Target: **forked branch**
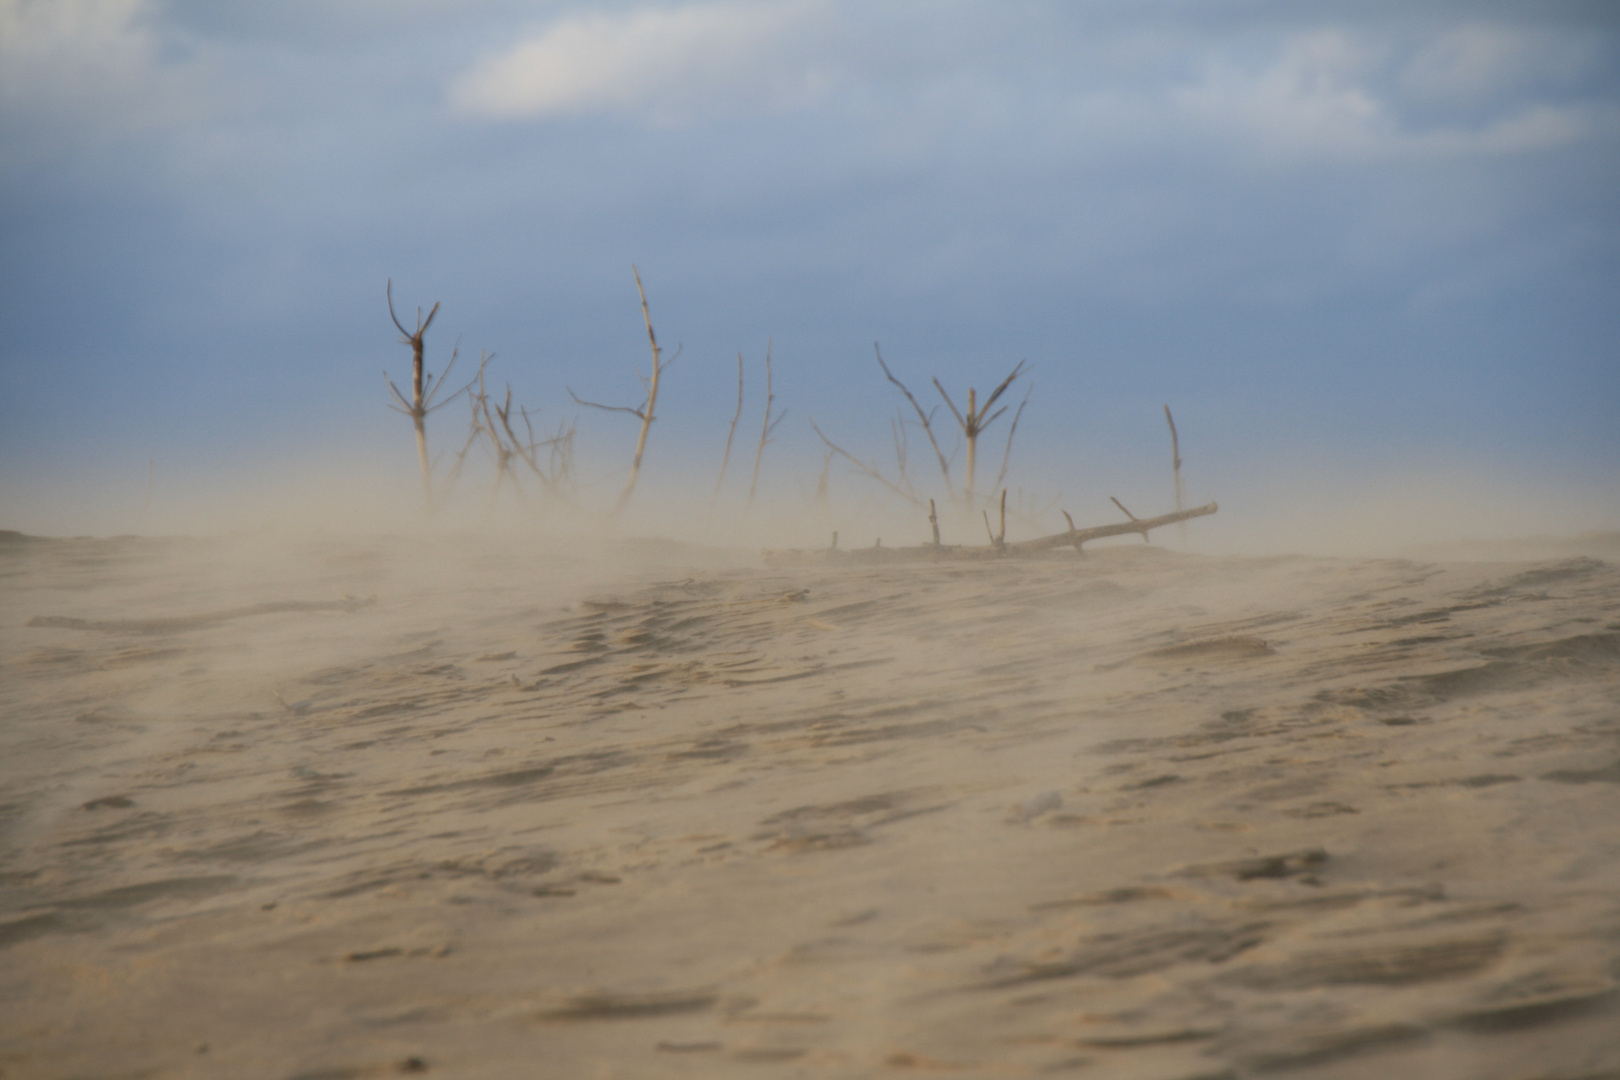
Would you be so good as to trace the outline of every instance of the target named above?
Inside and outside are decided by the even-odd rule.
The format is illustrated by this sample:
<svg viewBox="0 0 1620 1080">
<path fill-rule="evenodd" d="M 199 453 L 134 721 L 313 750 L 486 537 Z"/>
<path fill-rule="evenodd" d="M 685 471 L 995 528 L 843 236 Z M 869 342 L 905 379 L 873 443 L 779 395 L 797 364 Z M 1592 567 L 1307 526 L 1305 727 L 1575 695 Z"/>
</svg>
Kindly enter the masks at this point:
<svg viewBox="0 0 1620 1080">
<path fill-rule="evenodd" d="M 903 489 L 883 475 L 881 471 L 859 459 L 828 438 L 811 418 L 810 423 L 812 428 L 830 452 L 847 460 L 860 472 L 879 483 L 893 493 L 920 507 L 922 501 L 914 492 Z"/>
<path fill-rule="evenodd" d="M 992 392 L 981 406 L 976 403 L 976 390 L 969 388 L 967 395 L 967 409 L 965 414 L 957 408 L 937 377 L 932 380 L 934 385 L 957 421 L 965 437 L 967 448 L 966 473 L 964 488 L 965 501 L 971 507 L 974 500 L 974 493 L 978 436 L 1006 411 L 1006 407 L 994 409 L 998 400 L 1025 369 L 1026 362 L 1021 361 Z"/>
<path fill-rule="evenodd" d="M 605 411 L 628 413 L 642 420 L 628 481 L 615 506 L 615 512 L 623 508 L 632 495 L 637 483 L 645 452 L 649 431 L 655 417 L 656 403 L 662 372 L 679 357 L 679 350 L 667 360 L 663 359 L 650 316 L 647 300 L 638 269 L 631 264 L 637 287 L 652 355 L 651 377 L 642 379 L 647 395 L 645 402 L 638 407 L 610 406 L 582 399 L 569 388 L 568 392 L 577 404 Z"/>
<path fill-rule="evenodd" d="M 948 494 L 955 498 L 949 473 L 949 462 L 941 450 L 931 426 L 933 413 L 924 411 L 907 386 L 894 376 L 884 361 L 878 343 L 873 342 L 877 361 L 889 382 L 899 389 L 913 408 L 936 456 Z"/>
<path fill-rule="evenodd" d="M 400 335 L 400 340 L 412 349 L 412 382 L 410 399 L 405 397 L 384 372 L 385 384 L 397 403 L 397 409 L 412 418 L 425 497 L 430 510 L 433 504 L 432 468 L 429 459 L 425 426 L 426 415 L 448 403 L 471 386 L 471 382 L 447 398 L 438 401 L 438 393 L 449 376 L 459 355 L 459 348 L 454 349 L 449 362 L 436 384 L 424 369 L 425 335 L 441 306 L 437 301 L 424 317 L 418 307 L 415 331 L 407 330 L 397 317 L 392 303 L 391 278 L 387 281 L 386 296 L 390 317 Z"/>
</svg>

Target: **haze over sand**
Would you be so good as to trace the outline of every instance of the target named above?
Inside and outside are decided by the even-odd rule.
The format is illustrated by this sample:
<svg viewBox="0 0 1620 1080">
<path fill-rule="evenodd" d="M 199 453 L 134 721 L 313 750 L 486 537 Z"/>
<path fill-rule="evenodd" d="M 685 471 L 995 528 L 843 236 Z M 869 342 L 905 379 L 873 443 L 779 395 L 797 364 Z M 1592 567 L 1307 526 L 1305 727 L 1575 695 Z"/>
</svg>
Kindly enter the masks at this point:
<svg viewBox="0 0 1620 1080">
<path fill-rule="evenodd" d="M 23 540 L 0 546 L 0 1076 L 355 1077 L 410 1071 L 464 1077 L 1079 1076 L 1144 1078 L 1425 1076 L 1484 1080 L 1607 1076 L 1620 1069 L 1620 540 L 1612 532 L 1458 562 L 1452 549 L 1413 559 L 1183 554 L 1172 526 L 1154 538 L 1030 560 L 764 568 L 753 550 L 612 537 L 587 541 L 493 533 Z"/>
<path fill-rule="evenodd" d="M 1573 1080 L 1620 1077 L 1618 1040 L 1620 369 L 1620 25 L 1614 4 L 861 3 L 856 0 L 317 0 L 0 0 L 0 1080 L 338 1080 L 413 1071 L 452 1077 L 1354 1077 Z M 929 540 L 925 499 L 940 498 L 944 544 L 984 544 L 1005 460 L 1009 542 L 1120 520 L 1172 511 L 1172 409 L 1188 508 L 1219 500 L 1214 516 L 1037 560 L 765 563 L 759 548 L 893 550 Z M 443 485 L 466 450 L 460 488 L 424 522 L 419 453 Z M 649 440 L 635 496 L 615 515 L 638 434 Z M 902 498 L 831 452 L 823 438 L 883 470 Z M 586 510 L 564 512 L 541 495 L 543 469 Z M 493 474 L 515 463 L 524 500 Z"/>
</svg>

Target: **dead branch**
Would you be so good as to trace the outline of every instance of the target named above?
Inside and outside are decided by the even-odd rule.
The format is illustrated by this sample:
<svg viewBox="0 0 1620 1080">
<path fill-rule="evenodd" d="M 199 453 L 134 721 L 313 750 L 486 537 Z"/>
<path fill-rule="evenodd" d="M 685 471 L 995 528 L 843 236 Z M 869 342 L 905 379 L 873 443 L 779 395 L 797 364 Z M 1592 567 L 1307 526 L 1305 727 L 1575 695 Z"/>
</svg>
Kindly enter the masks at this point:
<svg viewBox="0 0 1620 1080">
<path fill-rule="evenodd" d="M 831 562 L 966 560 L 994 558 L 1036 556 L 1057 548 L 1073 546 L 1079 552 L 1088 541 L 1130 533 L 1146 534 L 1149 530 L 1217 512 L 1217 504 L 1212 502 L 1204 506 L 1146 519 L 1133 518 L 1128 522 L 1082 529 L 1076 528 L 1070 514 L 1062 512 L 1069 526 L 1065 532 L 1034 540 L 1008 544 L 1003 530 L 999 536 L 990 530 L 987 510 L 982 513 L 990 541 L 986 546 L 940 545 L 936 538 L 935 543 L 885 549 L 879 544 L 871 548 L 839 550 L 835 541 L 832 549 L 810 550 L 768 550 L 764 552 L 766 565 L 779 566 Z"/>
<path fill-rule="evenodd" d="M 785 409 L 773 419 L 772 412 L 774 401 L 772 370 L 772 349 L 770 340 L 768 339 L 765 363 L 767 378 L 767 398 L 760 438 L 756 452 L 749 492 L 746 505 L 751 506 L 755 497 L 764 449 L 775 429 L 786 416 Z"/>
<path fill-rule="evenodd" d="M 915 505 L 920 505 L 921 501 L 915 493 L 903 489 L 892 482 L 878 470 L 857 458 L 828 438 L 811 419 L 810 424 L 829 451 L 849 461 L 857 470 L 879 483 L 886 488 Z"/>
<path fill-rule="evenodd" d="M 1115 499 L 1115 503 L 1131 519 L 1127 522 L 1082 529 L 1076 529 L 1066 511 L 1064 515 L 1070 526 L 1066 532 L 1034 540 L 1008 545 L 1009 550 L 1024 552 L 1038 552 L 1057 547 L 1072 546 L 1080 550 L 1083 543 L 1108 537 L 1136 533 L 1147 539 L 1148 532 L 1153 529 L 1217 512 L 1219 504 L 1212 502 L 1203 506 L 1146 519 L 1137 519 Z"/>
<path fill-rule="evenodd" d="M 744 364 L 742 352 L 737 354 L 738 368 L 738 390 L 736 410 L 728 432 L 722 464 L 711 500 L 711 510 L 717 501 L 729 463 L 729 459 L 744 403 Z"/>
<path fill-rule="evenodd" d="M 1006 521 L 1006 491 L 1004 488 L 1001 493 L 1000 508 L 999 533 L 990 531 L 987 509 L 982 512 L 990 543 L 991 548 L 998 551 L 1005 549 Z"/>
<path fill-rule="evenodd" d="M 890 423 L 897 464 L 898 484 L 911 494 L 915 501 L 917 489 L 909 477 L 909 444 L 903 412 L 897 408 L 895 418 L 891 419 Z"/>
<path fill-rule="evenodd" d="M 389 385 L 395 396 L 412 416 L 425 497 L 431 507 L 433 495 L 425 429 L 427 410 L 424 373 L 424 337 L 439 308 L 439 302 L 435 303 L 424 320 L 418 307 L 416 330 L 412 332 L 405 329 L 394 312 L 391 295 L 391 279 L 388 279 L 386 293 L 390 317 L 400 334 L 402 342 L 412 348 L 412 396 L 409 404 L 393 385 Z"/>
<path fill-rule="evenodd" d="M 638 268 L 632 263 L 632 270 L 636 283 L 652 356 L 652 366 L 650 378 L 640 376 L 647 395 L 645 402 L 639 407 L 611 406 L 581 399 L 569 387 L 568 392 L 577 404 L 605 411 L 629 413 L 641 421 L 635 452 L 626 484 L 614 508 L 615 513 L 622 509 L 632 495 L 637 483 L 645 452 L 650 427 L 655 419 L 656 401 L 662 372 L 679 358 L 679 350 L 667 360 L 663 359 L 650 316 L 648 305 Z"/>
<path fill-rule="evenodd" d="M 576 404 L 604 411 L 627 413 L 645 421 L 646 415 L 644 407 L 611 406 L 582 399 L 569 388 L 565 388 Z"/>
<path fill-rule="evenodd" d="M 1182 509 L 1184 502 L 1184 489 L 1181 473 L 1182 459 L 1179 452 L 1179 443 L 1177 431 L 1169 406 L 1165 403 L 1164 411 L 1170 430 L 1172 441 L 1173 479 L 1175 506 L 1178 511 Z M 1186 528 L 1184 524 L 1180 526 L 1179 537 L 1184 548 L 1186 543 Z"/>
<path fill-rule="evenodd" d="M 933 413 L 924 411 L 907 386 L 892 374 L 882 357 L 878 343 L 873 342 L 877 360 L 887 379 L 901 391 L 913 408 L 936 456 L 946 488 L 947 494 L 954 499 L 954 492 L 949 473 L 949 462 L 941 450 L 933 432 L 931 424 Z"/>
<path fill-rule="evenodd" d="M 499 493 L 503 481 L 509 478 L 516 493 L 522 498 L 523 492 L 512 464 L 513 457 L 517 456 L 516 450 L 505 443 L 495 417 L 503 411 L 509 414 L 511 406 L 511 390 L 508 384 L 504 406 L 491 407 L 484 381 L 488 358 L 481 361 L 477 382 L 478 388 L 472 396 L 474 403 L 473 421 L 476 428 L 486 441 L 496 466 L 495 480 L 491 493 L 492 506 Z"/>
<path fill-rule="evenodd" d="M 660 377 L 666 363 L 661 360 L 661 354 L 650 318 L 650 313 L 638 269 L 633 264 L 632 268 L 637 287 L 652 354 L 652 367 L 650 379 L 647 383 L 647 401 L 629 478 L 618 502 L 618 508 L 622 508 L 632 494 L 639 475 L 650 427 L 655 417 L 656 401 Z"/>
<path fill-rule="evenodd" d="M 967 446 L 966 475 L 964 486 L 964 500 L 971 508 L 974 498 L 974 493 L 978 436 L 1006 411 L 1005 407 L 992 412 L 997 401 L 1024 370 L 1027 362 L 1021 361 L 995 389 L 981 406 L 976 405 L 976 390 L 968 389 L 966 415 L 960 412 L 936 376 L 932 381 L 963 431 Z"/>
<path fill-rule="evenodd" d="M 1179 453 L 1179 442 L 1176 428 L 1170 408 L 1167 403 L 1163 407 L 1172 439 L 1172 454 L 1175 502 L 1177 511 L 1182 509 L 1184 495 L 1181 474 L 1182 459 Z"/>
<path fill-rule="evenodd" d="M 473 420 L 469 427 L 468 436 L 463 446 L 456 456 L 455 462 L 445 480 L 440 495 L 441 499 L 447 498 L 454 489 L 464 468 L 466 457 L 480 437 L 480 427 L 477 422 L 477 405 L 473 404 Z"/>
<path fill-rule="evenodd" d="M 415 331 L 408 331 L 400 321 L 392 305 L 391 279 L 388 279 L 385 293 L 390 317 L 400 334 L 400 340 L 412 349 L 412 392 L 408 401 L 384 371 L 385 384 L 397 405 L 390 406 L 412 418 L 425 497 L 430 512 L 434 505 L 431 464 L 429 459 L 425 426 L 425 417 L 471 389 L 472 380 L 445 398 L 441 393 L 459 357 L 459 344 L 453 348 L 451 357 L 436 382 L 424 368 L 425 335 L 441 306 L 437 301 L 424 317 L 418 307 Z"/>
<path fill-rule="evenodd" d="M 511 422 L 512 402 L 511 386 L 507 385 L 503 406 L 496 408 L 495 413 L 500 422 L 511 451 L 508 460 L 514 456 L 526 465 L 548 494 L 560 496 L 552 477 L 539 467 L 535 455 L 537 448 L 526 411 L 519 405 L 520 418 L 524 421 L 529 437 L 529 442 L 522 441 L 516 434 Z M 514 472 L 513 483 L 517 487 L 517 480 Z"/>
<path fill-rule="evenodd" d="M 528 441 L 520 448 L 527 464 L 542 480 L 551 492 L 566 502 L 572 502 L 569 493 L 573 471 L 573 447 L 576 425 L 572 420 L 559 421 L 556 432 L 548 439 L 537 439 L 527 407 L 519 406 L 520 415 L 525 425 Z M 542 447 L 548 451 L 548 469 L 542 470 L 538 464 L 537 453 Z"/>
<path fill-rule="evenodd" d="M 1032 394 L 1033 385 L 1026 390 L 1026 394 L 1015 413 L 1014 418 L 1010 427 L 1003 458 L 994 486 L 1000 488 L 1005 480 L 1009 465 L 1011 448 L 1022 414 Z"/>
</svg>

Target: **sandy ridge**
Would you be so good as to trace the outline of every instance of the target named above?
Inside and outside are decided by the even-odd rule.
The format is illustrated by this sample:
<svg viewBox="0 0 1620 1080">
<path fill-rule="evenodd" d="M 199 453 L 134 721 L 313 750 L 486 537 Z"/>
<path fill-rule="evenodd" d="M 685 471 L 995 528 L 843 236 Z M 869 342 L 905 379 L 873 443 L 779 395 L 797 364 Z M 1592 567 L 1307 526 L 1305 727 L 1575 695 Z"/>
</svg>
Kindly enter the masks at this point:
<svg viewBox="0 0 1620 1080">
<path fill-rule="evenodd" d="M 5 554 L 3 787 L 0 1076 L 360 1076 L 416 1068 L 463 1076 L 871 1075 L 1338 1076 L 1579 1077 L 1620 1070 L 1620 816 L 1620 570 L 1590 556 L 1527 564 L 1184 557 L 1149 548 L 1103 548 L 1089 558 L 1006 565 L 758 569 L 675 549 L 641 566 L 514 566 L 510 553 L 474 553 L 444 580 L 416 582 L 390 552 L 331 542 L 274 557 L 233 552 L 199 574 L 196 553 L 31 546 Z M 150 620 L 250 604 L 295 587 L 296 596 L 378 595 L 364 610 L 290 612 L 128 638 L 22 624 L 41 611 Z"/>
</svg>

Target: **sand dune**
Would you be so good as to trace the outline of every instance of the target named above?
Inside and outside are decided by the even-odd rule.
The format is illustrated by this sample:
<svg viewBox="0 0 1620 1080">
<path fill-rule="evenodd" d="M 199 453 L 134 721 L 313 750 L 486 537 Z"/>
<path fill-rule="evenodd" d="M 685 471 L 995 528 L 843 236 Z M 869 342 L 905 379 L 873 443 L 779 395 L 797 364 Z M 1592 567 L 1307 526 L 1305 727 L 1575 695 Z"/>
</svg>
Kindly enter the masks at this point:
<svg viewBox="0 0 1620 1080">
<path fill-rule="evenodd" d="M 1533 562 L 1195 557 L 1136 544 L 1001 563 L 760 568 L 758 558 L 655 543 L 571 551 L 472 539 L 357 541 L 21 541 L 0 548 L 0 1077 L 350 1077 L 416 1072 L 462 1077 L 725 1077 L 1020 1076 L 1585 1078 L 1620 1075 L 1620 570 L 1599 538 Z"/>
</svg>

